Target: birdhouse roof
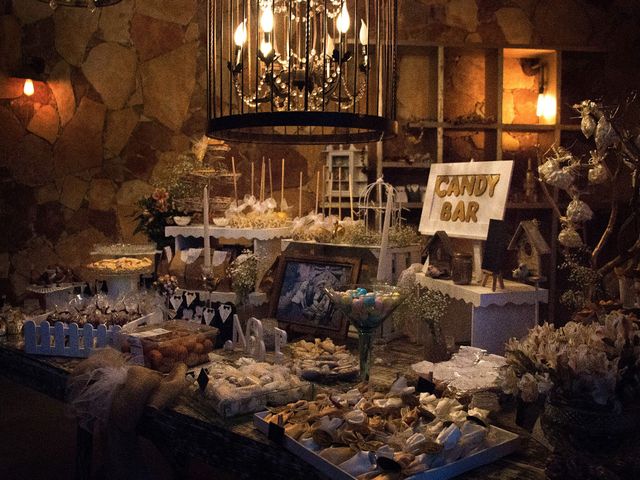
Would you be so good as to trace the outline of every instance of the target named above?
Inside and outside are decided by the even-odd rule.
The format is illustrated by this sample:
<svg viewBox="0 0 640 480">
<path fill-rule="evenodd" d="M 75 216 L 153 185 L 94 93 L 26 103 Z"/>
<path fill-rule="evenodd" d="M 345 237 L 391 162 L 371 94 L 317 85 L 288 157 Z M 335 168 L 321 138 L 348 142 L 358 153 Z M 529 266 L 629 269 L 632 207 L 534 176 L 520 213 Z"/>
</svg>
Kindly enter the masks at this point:
<svg viewBox="0 0 640 480">
<path fill-rule="evenodd" d="M 452 244 L 450 239 L 445 231 L 436 231 L 433 236 L 430 237 L 425 246 L 425 251 L 427 251 L 433 246 L 435 242 L 440 241 L 442 244 L 447 254 L 453 256 L 454 252 Z"/>
<path fill-rule="evenodd" d="M 540 254 L 547 254 L 551 252 L 550 247 L 541 234 L 538 226 L 538 222 L 534 220 L 527 220 L 519 223 L 518 227 L 509 244 L 508 250 L 518 250 L 518 243 L 522 235 L 525 235 L 531 244 L 537 251 Z"/>
</svg>

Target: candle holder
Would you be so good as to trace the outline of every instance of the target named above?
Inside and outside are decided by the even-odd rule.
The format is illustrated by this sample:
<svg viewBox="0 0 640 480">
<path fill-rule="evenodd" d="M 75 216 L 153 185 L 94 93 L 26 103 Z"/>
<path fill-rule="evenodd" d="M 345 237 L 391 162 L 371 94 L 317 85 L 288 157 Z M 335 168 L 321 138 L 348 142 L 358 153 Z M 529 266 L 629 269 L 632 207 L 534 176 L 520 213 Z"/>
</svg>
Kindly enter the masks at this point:
<svg viewBox="0 0 640 480">
<path fill-rule="evenodd" d="M 217 288 L 222 279 L 220 276 L 215 274 L 213 268 L 203 265 L 201 271 L 201 276 L 204 288 L 209 291 L 213 291 L 217 290 Z"/>
</svg>

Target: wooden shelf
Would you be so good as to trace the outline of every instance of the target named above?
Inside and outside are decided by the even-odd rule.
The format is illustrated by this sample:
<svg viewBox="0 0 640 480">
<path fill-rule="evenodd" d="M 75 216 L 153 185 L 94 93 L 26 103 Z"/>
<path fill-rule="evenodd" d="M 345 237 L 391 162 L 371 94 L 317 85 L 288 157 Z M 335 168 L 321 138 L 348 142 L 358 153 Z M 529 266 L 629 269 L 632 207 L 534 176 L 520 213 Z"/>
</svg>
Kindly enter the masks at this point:
<svg viewBox="0 0 640 480">
<path fill-rule="evenodd" d="M 581 131 L 581 127 L 580 124 L 563 124 L 561 125 L 560 126 L 561 130 L 568 131 Z"/>
<path fill-rule="evenodd" d="M 422 208 L 424 204 L 422 203 L 424 202 L 406 202 L 408 203 L 403 203 L 402 206 L 404 208 L 413 209 Z"/>
<path fill-rule="evenodd" d="M 402 184 L 410 176 L 429 174 L 433 169 L 404 163 L 401 158 L 429 153 L 432 163 L 466 161 L 471 157 L 479 161 L 515 159 L 513 184 L 523 184 L 528 158 L 535 158 L 537 145 L 544 149 L 553 144 L 568 144 L 581 136 L 578 115 L 569 105 L 596 96 L 598 85 L 591 81 L 592 59 L 602 56 L 603 50 L 598 48 L 545 45 L 542 49 L 530 45 L 442 44 L 420 40 L 399 40 L 398 59 L 399 82 L 404 85 L 399 91 L 405 93 L 397 116 L 404 134 L 386 142 L 377 156 L 376 175 L 383 175 L 392 183 Z M 550 221 L 548 239 L 553 251 L 546 263 L 552 297 L 556 290 L 557 239 L 559 224 L 552 216 L 552 207 L 541 197 L 539 202 L 508 202 L 506 208 L 514 215 L 542 216 Z M 544 93 L 556 98 L 555 113 L 546 118 L 536 116 L 536 102 L 541 80 L 544 84 Z M 551 298 L 548 320 L 554 321 L 556 298 Z M 422 203 L 410 202 L 404 207 L 411 209 L 422 207 Z M 414 92 L 414 85 L 418 78 L 423 83 L 419 93 Z M 585 87 L 574 92 L 567 88 L 568 84 Z M 587 142 L 581 138 L 578 147 L 586 150 Z M 539 73 L 541 64 L 544 68 L 544 80 Z M 582 98 L 572 98 L 578 91 Z M 462 79 L 468 84 L 452 81 Z M 471 123 L 456 123 L 466 119 Z"/>
<path fill-rule="evenodd" d="M 429 169 L 431 164 L 430 163 L 418 162 L 411 163 L 402 161 L 382 161 L 382 168 L 393 168 L 416 169 Z"/>
<path fill-rule="evenodd" d="M 498 128 L 498 124 L 494 123 L 485 123 L 487 124 L 480 123 L 456 124 L 449 122 L 442 123 L 445 130 L 460 130 L 464 131 L 483 130 L 494 130 Z"/>
<path fill-rule="evenodd" d="M 436 128 L 443 124 L 434 120 L 417 120 L 415 121 L 411 121 L 407 122 L 406 127 L 410 129 Z"/>
<path fill-rule="evenodd" d="M 547 210 L 551 210 L 552 208 L 548 203 L 544 202 L 534 202 L 536 203 L 528 202 L 507 202 L 506 208 L 516 210 L 535 210 L 533 209 L 540 210 L 542 209 Z"/>
<path fill-rule="evenodd" d="M 524 132 L 553 132 L 556 127 L 554 124 L 503 124 L 502 126 L 503 130 L 507 131 Z"/>
</svg>

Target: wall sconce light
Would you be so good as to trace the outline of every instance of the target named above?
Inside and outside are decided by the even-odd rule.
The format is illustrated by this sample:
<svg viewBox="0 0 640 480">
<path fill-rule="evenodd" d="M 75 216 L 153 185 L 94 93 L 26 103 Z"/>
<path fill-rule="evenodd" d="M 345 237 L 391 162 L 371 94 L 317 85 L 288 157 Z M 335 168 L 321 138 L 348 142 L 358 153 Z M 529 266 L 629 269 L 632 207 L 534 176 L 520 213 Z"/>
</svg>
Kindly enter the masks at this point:
<svg viewBox="0 0 640 480">
<path fill-rule="evenodd" d="M 548 80 L 546 76 L 546 66 L 540 58 L 522 58 L 520 62 L 524 74 L 528 76 L 538 76 L 539 81 L 539 85 L 536 109 L 536 114 L 537 118 L 552 119 L 556 116 L 556 100 L 555 95 L 547 91 L 548 84 Z"/>
<path fill-rule="evenodd" d="M 45 63 L 43 59 L 39 57 L 24 57 L 20 67 L 12 76 L 16 78 L 24 79 L 23 91 L 24 95 L 30 97 L 35 93 L 35 89 L 34 80 L 38 81 L 43 79 L 42 76 L 44 72 Z"/>
<path fill-rule="evenodd" d="M 541 63 L 539 65 L 539 91 L 537 101 L 537 106 L 536 113 L 537 117 L 548 118 L 554 117 L 556 112 L 556 104 L 555 97 L 549 93 L 545 93 L 546 84 L 545 71 L 545 65 Z"/>
</svg>

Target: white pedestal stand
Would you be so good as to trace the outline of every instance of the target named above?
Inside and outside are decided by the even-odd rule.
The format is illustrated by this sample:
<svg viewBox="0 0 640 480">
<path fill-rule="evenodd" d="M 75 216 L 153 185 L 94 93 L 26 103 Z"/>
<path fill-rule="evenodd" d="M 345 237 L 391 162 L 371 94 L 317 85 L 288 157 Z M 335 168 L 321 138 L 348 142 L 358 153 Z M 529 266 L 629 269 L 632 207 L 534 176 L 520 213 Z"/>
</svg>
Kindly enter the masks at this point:
<svg viewBox="0 0 640 480">
<path fill-rule="evenodd" d="M 427 276 L 422 273 L 417 273 L 416 278 L 419 283 L 427 288 L 437 290 L 447 295 L 453 299 L 463 301 L 470 311 L 471 323 L 471 346 L 486 349 L 489 353 L 504 354 L 504 343 L 512 337 L 521 338 L 537 323 L 536 308 L 536 302 L 548 302 L 548 290 L 535 287 L 511 281 L 505 280 L 505 289 L 493 292 L 491 288 L 473 284 L 469 285 L 456 285 L 450 280 L 435 279 Z M 444 318 L 443 323 L 453 319 Z"/>
<path fill-rule="evenodd" d="M 281 239 L 291 235 L 291 227 L 256 229 L 240 228 L 218 227 L 213 226 L 209 228 L 211 237 L 217 239 L 251 241 L 253 242 L 254 252 L 258 261 L 256 284 L 256 289 L 261 282 L 265 274 L 281 252 Z M 203 238 L 204 233 L 204 229 L 203 225 L 190 225 L 185 227 L 173 226 L 165 228 L 165 235 L 175 237 L 175 251 L 179 253 L 183 244 L 182 240 L 184 237 Z"/>
</svg>

